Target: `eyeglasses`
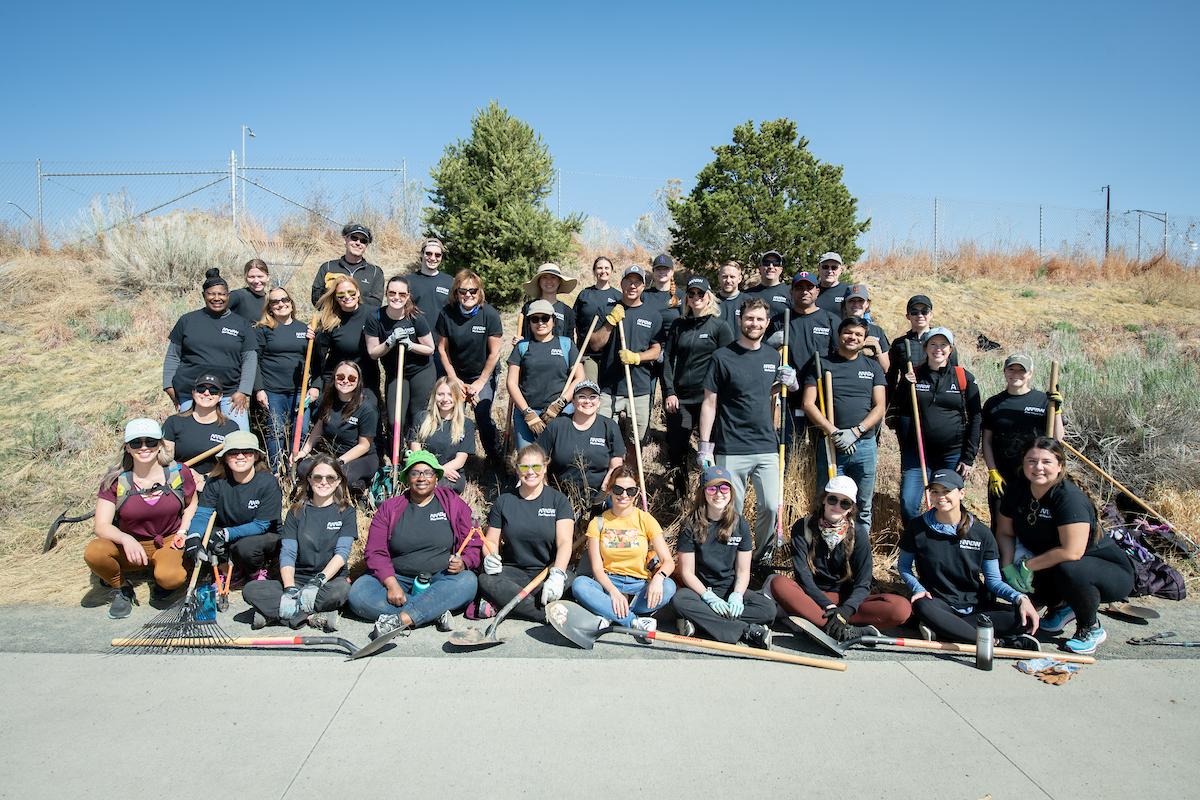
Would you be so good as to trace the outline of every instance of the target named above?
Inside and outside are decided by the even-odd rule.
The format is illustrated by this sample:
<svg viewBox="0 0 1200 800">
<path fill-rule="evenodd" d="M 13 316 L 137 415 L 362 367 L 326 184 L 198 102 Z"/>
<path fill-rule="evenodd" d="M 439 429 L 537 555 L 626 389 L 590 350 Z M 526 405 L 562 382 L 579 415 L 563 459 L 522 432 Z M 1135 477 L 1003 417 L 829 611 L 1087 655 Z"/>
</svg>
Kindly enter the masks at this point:
<svg viewBox="0 0 1200 800">
<path fill-rule="evenodd" d="M 546 315 L 536 315 L 528 317 L 530 324 L 537 325 L 550 323 L 551 317 Z"/>
<path fill-rule="evenodd" d="M 825 504 L 831 507 L 839 507 L 843 510 L 848 510 L 854 506 L 854 503 L 846 499 L 830 495 L 831 496 L 826 497 Z"/>
<path fill-rule="evenodd" d="M 138 438 L 127 442 L 127 446 L 134 450 L 147 449 L 157 449 L 160 445 L 160 440 L 152 438 Z"/>
<path fill-rule="evenodd" d="M 522 464 L 517 466 L 518 471 L 523 474 L 533 473 L 534 474 L 541 474 L 544 468 L 544 464 Z"/>
<path fill-rule="evenodd" d="M 216 387 L 209 385 L 201 385 L 193 387 L 193 393 L 199 395 L 210 395 L 217 396 L 221 395 L 221 390 Z"/>
<path fill-rule="evenodd" d="M 368 240 L 366 238 L 359 235 L 353 235 L 349 237 L 351 241 L 362 244 L 368 244 Z"/>
<path fill-rule="evenodd" d="M 292 304 L 292 300 L 286 296 L 281 298 L 273 298 L 269 300 L 270 305 L 281 305 L 285 304 L 289 305 Z"/>
<path fill-rule="evenodd" d="M 336 292 L 335 296 L 339 299 L 352 299 L 358 297 L 358 293 L 353 291 L 349 291 L 345 292 Z"/>
<path fill-rule="evenodd" d="M 920 308 L 912 308 L 907 311 L 910 316 L 928 316 L 931 310 L 931 309 L 924 307 Z"/>
<path fill-rule="evenodd" d="M 729 494 L 731 488 L 729 484 L 722 483 L 714 486 L 706 486 L 705 489 L 706 494 L 710 495 L 714 495 L 718 493 L 723 494 Z"/>
<path fill-rule="evenodd" d="M 256 451 L 250 450 L 234 450 L 226 453 L 226 458 L 254 458 L 256 454 Z"/>
<path fill-rule="evenodd" d="M 310 476 L 310 482 L 315 484 L 320 483 L 336 483 L 340 480 L 336 474 L 322 474 L 312 473 Z"/>
<path fill-rule="evenodd" d="M 699 299 L 704 297 L 705 293 L 699 290 L 688 290 L 686 293 L 686 297 L 689 299 Z"/>
<path fill-rule="evenodd" d="M 427 250 L 423 252 L 423 256 L 427 258 L 432 258 L 436 260 L 442 259 L 443 253 L 436 251 L 429 251 Z"/>
<path fill-rule="evenodd" d="M 479 292 L 479 288 L 470 288 L 462 287 L 457 290 L 458 294 L 466 296 L 476 296 Z"/>
<path fill-rule="evenodd" d="M 639 487 L 635 486 L 627 487 L 623 487 L 615 484 L 610 490 L 614 497 L 618 497 L 623 495 L 632 498 L 636 497 L 640 491 Z"/>
<path fill-rule="evenodd" d="M 429 479 L 435 477 L 435 472 L 432 470 L 414 470 L 416 469 L 408 471 L 408 477 L 411 479 Z"/>
<path fill-rule="evenodd" d="M 359 378 L 354 374 L 335 374 L 335 381 L 352 384 L 357 382 Z"/>
</svg>

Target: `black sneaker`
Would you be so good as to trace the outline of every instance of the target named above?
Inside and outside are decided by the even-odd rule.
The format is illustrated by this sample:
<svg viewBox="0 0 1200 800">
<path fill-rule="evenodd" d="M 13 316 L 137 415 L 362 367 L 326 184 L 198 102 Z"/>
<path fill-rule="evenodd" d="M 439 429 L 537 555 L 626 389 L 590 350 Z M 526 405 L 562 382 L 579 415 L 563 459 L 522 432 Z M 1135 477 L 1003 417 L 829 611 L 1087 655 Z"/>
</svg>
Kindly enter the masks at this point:
<svg viewBox="0 0 1200 800">
<path fill-rule="evenodd" d="M 1040 642 L 1034 636 L 1027 634 L 1020 634 L 1000 638 L 999 642 L 1001 647 L 1038 652 L 1040 651 Z"/>
<path fill-rule="evenodd" d="M 267 621 L 264 615 L 256 610 L 253 614 L 251 625 L 252 630 L 261 630 L 267 626 Z"/>
<path fill-rule="evenodd" d="M 744 634 L 742 638 L 749 646 L 760 649 L 769 650 L 772 638 L 772 632 L 770 628 L 764 625 L 758 624 L 750 624 Z"/>
<path fill-rule="evenodd" d="M 151 582 L 150 591 L 150 601 L 152 605 L 158 607 L 167 605 L 175 594 L 177 593 L 178 589 L 168 590 L 161 587 L 156 583 Z"/>
<path fill-rule="evenodd" d="M 435 622 L 436 629 L 440 632 L 448 632 L 453 629 L 452 622 L 452 613 L 448 610 L 443 612 Z"/>
<path fill-rule="evenodd" d="M 132 586 L 125 585 L 118 588 L 112 589 L 111 594 L 109 612 L 110 619 L 124 619 L 131 615 L 134 598 L 134 591 Z"/>
</svg>

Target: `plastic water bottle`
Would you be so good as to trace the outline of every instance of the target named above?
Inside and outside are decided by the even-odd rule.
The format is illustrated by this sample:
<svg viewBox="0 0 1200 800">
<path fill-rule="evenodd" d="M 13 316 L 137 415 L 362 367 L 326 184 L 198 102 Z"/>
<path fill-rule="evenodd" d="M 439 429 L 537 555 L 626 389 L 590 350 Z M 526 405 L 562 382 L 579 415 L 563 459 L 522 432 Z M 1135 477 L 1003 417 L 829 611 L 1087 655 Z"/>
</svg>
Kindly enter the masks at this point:
<svg viewBox="0 0 1200 800">
<path fill-rule="evenodd" d="M 977 618 L 976 650 L 975 659 L 977 669 L 988 671 L 993 669 L 994 628 L 990 617 L 981 613 Z"/>
<path fill-rule="evenodd" d="M 411 594 L 415 597 L 428 589 L 431 584 L 431 575 L 428 573 L 420 573 L 414 580 Z"/>
</svg>

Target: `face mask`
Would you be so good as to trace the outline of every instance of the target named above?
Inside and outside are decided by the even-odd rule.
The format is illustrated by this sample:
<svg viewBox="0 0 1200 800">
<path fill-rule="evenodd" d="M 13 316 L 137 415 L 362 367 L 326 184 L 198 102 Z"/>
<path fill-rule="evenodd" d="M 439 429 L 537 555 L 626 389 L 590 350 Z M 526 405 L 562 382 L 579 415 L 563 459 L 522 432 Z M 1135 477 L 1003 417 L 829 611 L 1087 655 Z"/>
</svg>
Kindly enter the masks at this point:
<svg viewBox="0 0 1200 800">
<path fill-rule="evenodd" d="M 819 526 L 819 531 L 827 547 L 830 551 L 834 550 L 837 546 L 843 542 L 849 529 L 849 520 L 843 519 L 842 521 L 833 525 L 828 527 L 824 525 Z"/>
<path fill-rule="evenodd" d="M 482 306 L 481 305 L 477 305 L 469 309 L 465 308 L 461 303 L 458 303 L 460 311 L 464 316 L 468 317 L 472 317 L 477 314 L 480 310 Z"/>
</svg>

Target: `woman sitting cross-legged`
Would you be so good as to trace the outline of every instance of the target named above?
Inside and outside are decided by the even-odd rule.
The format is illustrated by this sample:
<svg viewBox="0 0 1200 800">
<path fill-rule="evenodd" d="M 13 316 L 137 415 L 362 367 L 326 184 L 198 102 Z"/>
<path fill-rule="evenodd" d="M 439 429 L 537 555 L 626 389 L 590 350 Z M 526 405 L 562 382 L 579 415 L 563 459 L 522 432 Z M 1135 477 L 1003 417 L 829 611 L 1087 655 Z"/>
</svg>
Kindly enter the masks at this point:
<svg viewBox="0 0 1200 800">
<path fill-rule="evenodd" d="M 457 554 L 473 529 L 471 509 L 452 489 L 437 485 L 443 473 L 435 456 L 425 450 L 409 453 L 399 477 L 409 488 L 381 504 L 370 524 L 364 558 L 369 572 L 353 582 L 348 599 L 349 607 L 357 616 L 376 621 L 372 638 L 392 632 L 398 627 L 413 628 L 437 620 L 439 629 L 449 630 L 450 612 L 465 607 L 475 596 L 478 584 L 475 572 L 481 562 L 481 544 L 474 538 Z"/>
<path fill-rule="evenodd" d="M 843 642 L 865 635 L 880 635 L 876 627 L 889 628 L 901 625 L 911 616 L 911 604 L 903 597 L 891 593 L 872 594 L 872 556 L 870 542 L 866 536 L 857 536 L 853 522 L 856 517 L 857 485 L 848 476 L 835 476 L 826 485 L 816 509 L 808 518 L 797 521 L 790 532 L 795 579 L 780 574 L 770 578 L 768 592 L 789 615 L 797 615 L 820 627 L 835 640 Z"/>
<path fill-rule="evenodd" d="M 251 627 L 257 630 L 269 624 L 285 624 L 294 629 L 307 622 L 310 626 L 328 631 L 336 630 L 336 613 L 346 601 L 350 588 L 350 581 L 343 572 L 358 534 L 356 512 L 351 501 L 344 474 L 337 460 L 328 454 L 318 454 L 313 459 L 303 493 L 292 506 L 283 527 L 279 561 L 280 581 L 266 580 L 249 583 L 243 589 L 243 597 L 255 610 Z"/>
<path fill-rule="evenodd" d="M 659 523 L 636 505 L 640 490 L 635 469 L 623 464 L 611 476 L 609 495 L 612 508 L 593 519 L 587 530 L 588 550 L 595 577 L 578 576 L 572 585 L 572 593 L 579 603 L 594 613 L 625 626 L 650 631 L 656 630 L 657 622 L 651 615 L 671 601 L 677 587 L 669 576 L 675 567 Z M 649 567 L 652 555 L 658 558 L 658 568 L 652 576 Z"/>
<path fill-rule="evenodd" d="M 760 592 L 748 591 L 753 544 L 749 526 L 732 503 L 732 480 L 728 469 L 712 465 L 705 470 L 678 538 L 677 550 L 680 578 L 683 584 L 672 601 L 680 619 L 679 630 L 683 635 L 693 636 L 697 627 L 718 641 L 729 643 L 744 641 L 755 647 L 769 649 L 771 638 L 770 626 L 776 615 L 776 603 Z"/>
<path fill-rule="evenodd" d="M 514 492 L 505 492 L 497 498 L 489 514 L 487 534 L 491 552 L 483 558 L 483 573 L 479 577 L 479 586 L 484 597 L 496 607 L 502 607 L 518 595 L 523 587 L 543 569 L 549 568 L 549 574 L 538 595 L 531 593 L 513 608 L 512 616 L 545 623 L 544 607 L 549 603 L 561 599 L 573 576 L 569 569 L 574 529 L 574 512 L 566 496 L 546 484 L 547 456 L 537 445 L 527 445 L 517 453 L 518 489 Z"/>
</svg>

